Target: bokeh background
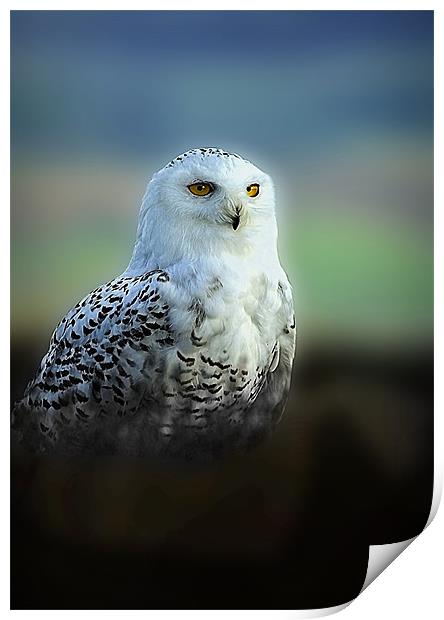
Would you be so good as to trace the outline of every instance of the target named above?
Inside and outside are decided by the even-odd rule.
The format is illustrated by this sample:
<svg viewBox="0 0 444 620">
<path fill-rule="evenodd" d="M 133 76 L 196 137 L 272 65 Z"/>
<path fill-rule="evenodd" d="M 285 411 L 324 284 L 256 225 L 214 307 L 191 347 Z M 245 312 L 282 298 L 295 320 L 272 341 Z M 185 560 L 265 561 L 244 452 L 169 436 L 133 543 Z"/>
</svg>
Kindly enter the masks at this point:
<svg viewBox="0 0 444 620">
<path fill-rule="evenodd" d="M 119 466 L 115 477 L 104 465 L 90 482 L 91 464 L 76 477 L 66 473 L 54 481 L 50 462 L 36 480 L 34 462 L 18 469 L 16 527 L 13 539 L 13 600 L 17 607 L 52 605 L 42 587 L 23 587 L 23 574 L 41 574 L 42 584 L 51 574 L 51 564 L 67 554 L 65 545 L 89 541 L 80 560 L 71 547 L 68 580 L 84 562 L 98 561 L 97 570 L 118 570 L 123 556 L 133 568 L 132 588 L 110 592 L 106 580 L 92 588 L 50 595 L 60 607 L 147 606 L 145 576 L 152 579 L 151 606 L 162 606 L 163 582 L 143 553 L 135 559 L 134 545 L 155 557 L 157 568 L 171 559 L 177 569 L 172 606 L 212 605 L 210 575 L 226 566 L 234 575 L 250 575 L 251 584 L 233 589 L 226 605 L 254 608 L 252 589 L 258 606 L 327 606 L 356 595 L 365 576 L 367 542 L 394 542 L 418 533 L 427 518 L 432 483 L 433 211 L 433 11 L 162 12 L 22 11 L 11 14 L 12 209 L 11 213 L 12 397 L 17 399 L 37 366 L 55 324 L 86 292 L 123 271 L 130 257 L 140 201 L 150 176 L 174 156 L 192 147 L 217 146 L 242 154 L 273 175 L 277 189 L 281 259 L 294 286 L 298 331 L 298 350 L 293 389 L 284 421 L 270 444 L 224 470 L 192 474 L 191 486 L 202 489 L 186 499 L 192 512 L 183 509 L 183 481 Z M 209 598 L 197 599 L 181 568 L 192 562 Z M 249 490 L 232 491 L 241 471 Z M 51 561 L 37 560 L 51 540 Z M 38 520 L 40 533 L 29 539 L 30 524 Z M 260 561 L 277 582 L 265 583 Z M 198 525 L 189 525 L 200 511 L 208 515 Z M 155 523 L 151 520 L 153 501 L 159 507 Z M 160 523 L 169 523 L 169 544 Z M 68 496 L 81 511 L 65 507 Z M 204 562 L 202 552 L 210 546 L 214 551 Z M 308 541 L 322 540 L 315 553 Z M 332 562 L 325 564 L 325 544 Z M 342 558 L 342 573 L 333 559 Z M 92 514 L 103 516 L 91 526 Z M 278 542 L 268 532 L 279 530 Z M 66 513 L 78 515 L 71 524 Z M 343 542 L 331 548 L 335 536 Z M 325 566 L 324 582 L 318 565 Z M 287 558 L 302 557 L 300 564 Z"/>
</svg>

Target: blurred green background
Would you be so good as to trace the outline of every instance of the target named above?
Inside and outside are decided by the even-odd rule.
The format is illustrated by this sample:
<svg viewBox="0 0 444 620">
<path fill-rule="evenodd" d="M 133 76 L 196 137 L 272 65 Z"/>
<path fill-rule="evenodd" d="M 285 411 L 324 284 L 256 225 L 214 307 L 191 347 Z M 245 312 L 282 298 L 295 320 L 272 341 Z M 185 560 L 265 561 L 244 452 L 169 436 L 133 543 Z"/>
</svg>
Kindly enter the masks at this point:
<svg viewBox="0 0 444 620">
<path fill-rule="evenodd" d="M 93 287 L 123 271 L 130 257 L 141 196 L 151 175 L 174 156 L 191 147 L 213 145 L 240 152 L 273 175 L 277 189 L 282 260 L 294 285 L 301 346 L 332 342 L 370 346 L 413 346 L 431 341 L 433 309 L 433 13 L 429 12 L 38 12 L 13 12 L 12 18 L 12 338 L 30 334 L 46 337 L 67 309 Z"/>
</svg>

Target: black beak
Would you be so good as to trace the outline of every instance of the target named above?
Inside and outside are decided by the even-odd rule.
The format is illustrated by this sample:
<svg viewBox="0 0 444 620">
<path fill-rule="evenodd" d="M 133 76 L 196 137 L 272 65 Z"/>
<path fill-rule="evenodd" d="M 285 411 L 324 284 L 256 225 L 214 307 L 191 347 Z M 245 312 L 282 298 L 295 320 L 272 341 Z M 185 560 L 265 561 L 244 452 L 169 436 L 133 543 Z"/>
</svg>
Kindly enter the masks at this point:
<svg viewBox="0 0 444 620">
<path fill-rule="evenodd" d="M 239 228 L 240 220 L 241 208 L 240 206 L 236 206 L 235 209 L 235 214 L 232 218 L 232 226 L 233 230 L 237 230 L 238 226 Z"/>
</svg>

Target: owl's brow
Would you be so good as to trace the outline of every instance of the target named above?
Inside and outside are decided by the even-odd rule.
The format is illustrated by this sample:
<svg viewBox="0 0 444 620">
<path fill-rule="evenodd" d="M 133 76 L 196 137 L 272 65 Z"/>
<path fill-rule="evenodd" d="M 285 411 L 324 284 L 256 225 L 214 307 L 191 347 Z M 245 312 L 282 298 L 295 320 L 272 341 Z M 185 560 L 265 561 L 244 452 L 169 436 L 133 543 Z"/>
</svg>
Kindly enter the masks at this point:
<svg viewBox="0 0 444 620">
<path fill-rule="evenodd" d="M 168 163 L 166 167 L 173 167 L 176 163 L 181 162 L 187 157 L 193 155 L 198 155 L 202 158 L 206 158 L 212 156 L 221 157 L 225 157 L 229 158 L 233 157 L 237 159 L 244 159 L 236 153 L 227 152 L 221 149 L 209 148 L 198 148 L 189 150 L 176 157 Z"/>
</svg>

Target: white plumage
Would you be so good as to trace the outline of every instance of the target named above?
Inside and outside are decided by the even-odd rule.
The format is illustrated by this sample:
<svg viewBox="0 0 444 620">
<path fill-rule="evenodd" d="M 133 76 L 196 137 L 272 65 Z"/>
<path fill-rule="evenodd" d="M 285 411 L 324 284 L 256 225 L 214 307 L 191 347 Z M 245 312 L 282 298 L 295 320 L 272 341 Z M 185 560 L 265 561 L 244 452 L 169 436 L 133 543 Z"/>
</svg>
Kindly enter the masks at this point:
<svg viewBox="0 0 444 620">
<path fill-rule="evenodd" d="M 270 177 L 239 156 L 219 149 L 193 149 L 173 160 L 150 180 L 140 211 L 136 243 L 129 266 L 122 275 L 92 292 L 66 315 L 54 332 L 48 352 L 13 415 L 16 435 L 33 450 L 69 453 L 111 453 L 188 458 L 210 458 L 251 445 L 271 431 L 280 418 L 289 388 L 295 344 L 295 323 L 290 285 L 278 259 L 273 185 Z"/>
</svg>

